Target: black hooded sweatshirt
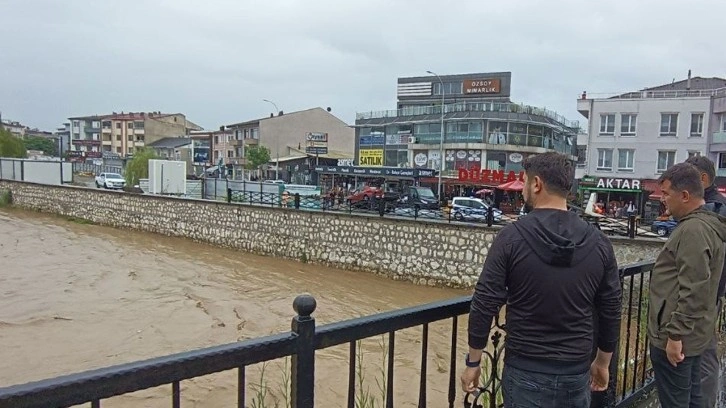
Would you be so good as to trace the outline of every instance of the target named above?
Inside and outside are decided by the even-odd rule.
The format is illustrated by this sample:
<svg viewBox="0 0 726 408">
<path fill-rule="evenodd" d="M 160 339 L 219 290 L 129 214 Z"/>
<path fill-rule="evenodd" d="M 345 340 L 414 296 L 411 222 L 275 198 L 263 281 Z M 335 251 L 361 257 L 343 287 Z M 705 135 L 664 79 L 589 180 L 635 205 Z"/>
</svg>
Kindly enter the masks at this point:
<svg viewBox="0 0 726 408">
<path fill-rule="evenodd" d="M 621 308 L 621 288 L 617 264 L 611 243 L 604 234 L 572 212 L 550 209 L 535 209 L 525 217 L 501 230 L 490 248 L 472 299 L 469 321 L 469 346 L 476 349 L 485 349 L 493 317 L 498 314 L 501 307 L 506 304 L 506 344 L 505 363 L 524 370 L 561 375 L 581 374 L 589 370 L 595 341 L 599 349 L 605 352 L 614 352 L 619 335 Z"/>
</svg>

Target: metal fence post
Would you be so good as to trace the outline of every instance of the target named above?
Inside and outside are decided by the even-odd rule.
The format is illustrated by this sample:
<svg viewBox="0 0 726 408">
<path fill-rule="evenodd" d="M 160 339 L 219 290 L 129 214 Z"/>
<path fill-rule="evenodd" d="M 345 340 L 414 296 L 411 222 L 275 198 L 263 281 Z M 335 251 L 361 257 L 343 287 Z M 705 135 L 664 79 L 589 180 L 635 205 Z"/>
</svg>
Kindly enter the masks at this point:
<svg viewBox="0 0 726 408">
<path fill-rule="evenodd" d="M 232 199 L 232 192 L 231 188 L 227 188 L 227 202 L 230 203 L 231 203 Z"/>
<path fill-rule="evenodd" d="M 379 199 L 378 202 L 378 210 L 379 216 L 383 217 L 385 213 L 385 200 L 381 199 Z"/>
<path fill-rule="evenodd" d="M 315 361 L 315 320 L 311 315 L 316 309 L 316 300 L 311 295 L 299 295 L 294 300 L 293 307 L 297 315 L 292 321 L 292 332 L 297 334 L 296 353 L 291 358 L 291 384 L 292 408 L 314 408 L 314 383 Z"/>
<path fill-rule="evenodd" d="M 301 209 L 300 208 L 300 195 L 299 193 L 295 193 L 294 198 L 294 208 L 297 210 Z"/>
</svg>

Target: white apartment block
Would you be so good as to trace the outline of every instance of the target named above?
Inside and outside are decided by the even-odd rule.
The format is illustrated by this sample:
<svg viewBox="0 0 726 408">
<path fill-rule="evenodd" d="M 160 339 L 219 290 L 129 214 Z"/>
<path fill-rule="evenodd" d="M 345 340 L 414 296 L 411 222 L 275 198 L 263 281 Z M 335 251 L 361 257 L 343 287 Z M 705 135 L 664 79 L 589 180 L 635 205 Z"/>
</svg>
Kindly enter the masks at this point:
<svg viewBox="0 0 726 408">
<path fill-rule="evenodd" d="M 579 161 L 577 174 L 580 178 L 584 175 L 599 178 L 609 178 L 655 180 L 668 168 L 676 163 L 682 162 L 692 155 L 706 155 L 717 163 L 720 175 L 726 176 L 726 78 L 690 78 L 690 74 L 688 79 L 674 83 L 605 98 L 590 98 L 584 93 L 577 103 L 578 111 L 589 120 L 586 134 L 578 138 Z"/>
</svg>

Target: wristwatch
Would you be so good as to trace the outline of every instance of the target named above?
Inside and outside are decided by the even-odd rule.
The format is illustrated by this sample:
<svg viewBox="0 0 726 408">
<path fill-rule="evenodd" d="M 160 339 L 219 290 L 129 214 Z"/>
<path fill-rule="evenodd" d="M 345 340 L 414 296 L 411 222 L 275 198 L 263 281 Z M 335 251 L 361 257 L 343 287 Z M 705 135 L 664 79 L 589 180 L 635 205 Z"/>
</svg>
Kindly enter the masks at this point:
<svg viewBox="0 0 726 408">
<path fill-rule="evenodd" d="M 475 368 L 480 366 L 481 359 L 477 361 L 470 361 L 469 356 L 469 355 L 467 352 L 465 362 L 466 366 L 471 368 Z"/>
</svg>

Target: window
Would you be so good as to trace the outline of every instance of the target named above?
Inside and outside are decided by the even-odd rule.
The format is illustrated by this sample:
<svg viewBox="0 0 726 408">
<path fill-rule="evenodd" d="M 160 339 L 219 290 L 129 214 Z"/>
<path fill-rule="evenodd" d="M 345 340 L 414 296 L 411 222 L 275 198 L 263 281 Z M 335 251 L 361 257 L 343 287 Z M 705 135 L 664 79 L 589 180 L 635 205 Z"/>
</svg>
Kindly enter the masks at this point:
<svg viewBox="0 0 726 408">
<path fill-rule="evenodd" d="M 615 127 L 615 114 L 601 114 L 600 117 L 600 135 L 613 135 Z"/>
<path fill-rule="evenodd" d="M 722 125 L 721 128 L 722 131 L 726 132 L 726 113 L 722 113 L 721 116 Z"/>
<path fill-rule="evenodd" d="M 704 113 L 695 113 L 691 115 L 691 122 L 690 137 L 701 137 L 703 133 L 703 129 Z"/>
<path fill-rule="evenodd" d="M 234 151 L 230 150 L 228 151 L 227 152 L 227 157 L 230 158 L 234 157 Z"/>
<path fill-rule="evenodd" d="M 660 136 L 677 136 L 678 113 L 665 113 L 661 115 L 661 121 Z"/>
<path fill-rule="evenodd" d="M 116 122 L 116 129 L 121 129 L 121 122 Z"/>
<path fill-rule="evenodd" d="M 117 141 L 121 141 L 121 135 L 116 135 L 116 139 Z"/>
<path fill-rule="evenodd" d="M 726 169 L 726 153 L 719 153 L 718 164 L 718 169 Z"/>
<path fill-rule="evenodd" d="M 134 126 L 133 122 L 128 122 L 127 124 L 127 128 L 129 129 L 133 129 L 134 127 Z"/>
<path fill-rule="evenodd" d="M 111 121 L 103 121 L 102 124 L 103 129 L 111 129 Z"/>
<path fill-rule="evenodd" d="M 126 137 L 128 137 L 128 141 L 133 141 L 133 136 L 134 135 L 130 134 Z"/>
<path fill-rule="evenodd" d="M 621 136 L 635 136 L 636 132 L 636 128 L 637 116 L 636 114 L 621 114 Z"/>
<path fill-rule="evenodd" d="M 137 121 L 133 123 L 133 127 L 136 129 L 144 129 L 144 122 L 142 121 Z"/>
<path fill-rule="evenodd" d="M 214 136 L 214 145 L 219 144 L 219 136 Z M 218 155 L 219 152 L 218 151 L 214 152 Z"/>
<path fill-rule="evenodd" d="M 618 171 L 627 171 L 632 172 L 634 169 L 634 149 L 618 149 Z"/>
<path fill-rule="evenodd" d="M 217 160 L 219 159 L 220 155 L 220 151 L 216 150 L 214 152 L 214 159 Z"/>
<path fill-rule="evenodd" d="M 689 149 L 688 154 L 688 158 L 701 156 L 701 152 L 699 151 L 690 151 Z"/>
<path fill-rule="evenodd" d="M 578 147 L 577 145 L 577 167 L 585 167 L 586 165 L 587 151 L 587 146 L 583 145 L 579 145 Z"/>
<path fill-rule="evenodd" d="M 134 148 L 132 147 L 128 147 L 128 154 L 133 154 Z"/>
<path fill-rule="evenodd" d="M 252 139 L 259 139 L 259 130 L 258 128 L 254 128 L 253 130 L 252 128 L 251 135 Z"/>
<path fill-rule="evenodd" d="M 612 163 L 613 149 L 598 149 L 598 159 L 597 170 L 601 170 L 612 171 Z"/>
<path fill-rule="evenodd" d="M 669 168 L 674 165 L 676 152 L 674 151 L 658 151 L 657 169 L 657 173 L 662 173 Z"/>
</svg>

